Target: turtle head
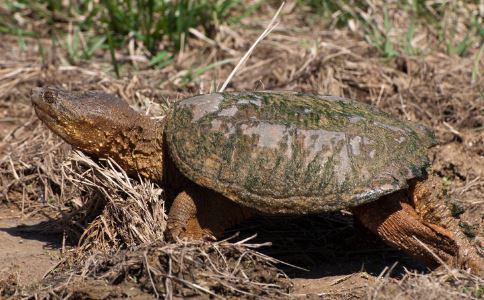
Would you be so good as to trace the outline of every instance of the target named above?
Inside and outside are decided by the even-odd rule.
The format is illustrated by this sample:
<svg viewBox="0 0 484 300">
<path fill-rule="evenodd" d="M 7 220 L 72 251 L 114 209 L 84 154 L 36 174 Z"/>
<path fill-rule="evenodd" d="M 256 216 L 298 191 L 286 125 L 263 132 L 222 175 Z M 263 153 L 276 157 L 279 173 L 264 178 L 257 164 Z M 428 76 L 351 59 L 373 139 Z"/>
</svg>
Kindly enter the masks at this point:
<svg viewBox="0 0 484 300">
<path fill-rule="evenodd" d="M 69 92 L 53 88 L 33 89 L 32 96 L 32 103 L 35 109 L 37 115 L 51 130 L 73 146 L 83 151 L 93 155 L 100 156 L 106 152 L 105 148 L 110 146 L 109 143 L 111 139 L 118 137 L 124 133 L 132 130 L 140 116 L 137 112 L 130 108 L 128 104 L 120 99 L 108 94 L 93 92 Z"/>
<path fill-rule="evenodd" d="M 135 111 L 124 101 L 112 95 L 99 92 L 70 92 L 50 87 L 36 88 L 32 90 L 32 103 L 37 115 L 52 131 L 74 147 L 92 156 L 99 158 L 111 157 L 129 173 L 139 173 L 144 176 L 154 179 L 160 179 L 162 168 L 162 125 Z"/>
</svg>

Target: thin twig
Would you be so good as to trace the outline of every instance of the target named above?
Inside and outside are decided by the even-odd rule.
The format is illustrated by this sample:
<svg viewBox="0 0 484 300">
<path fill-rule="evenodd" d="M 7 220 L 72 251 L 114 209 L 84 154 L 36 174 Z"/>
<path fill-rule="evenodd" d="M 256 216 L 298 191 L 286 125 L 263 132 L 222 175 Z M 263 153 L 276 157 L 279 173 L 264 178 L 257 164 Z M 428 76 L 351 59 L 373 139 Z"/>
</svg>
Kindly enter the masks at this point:
<svg viewBox="0 0 484 300">
<path fill-rule="evenodd" d="M 460 282 L 460 281 L 455 275 L 452 271 L 452 270 L 439 256 L 435 254 L 435 252 L 430 249 L 426 244 L 421 241 L 415 236 L 412 237 L 427 250 L 441 265 L 445 267 L 445 268 L 452 277 L 458 282 Z"/>
<path fill-rule="evenodd" d="M 238 71 L 246 61 L 254 50 L 258 43 L 263 39 L 278 26 L 279 23 L 275 23 L 276 20 L 285 4 L 285 2 L 283 2 L 272 19 L 268 26 L 265 30 L 258 38 L 245 54 L 240 60 L 234 69 L 227 78 L 222 86 L 219 90 L 220 93 L 223 92 L 229 83 Z"/>
<path fill-rule="evenodd" d="M 147 255 L 147 251 L 144 251 L 143 255 L 144 257 L 145 266 L 152 286 L 155 294 L 157 299 L 158 297 L 159 299 L 159 295 L 154 282 L 151 274 L 151 270 L 149 265 Z"/>
</svg>

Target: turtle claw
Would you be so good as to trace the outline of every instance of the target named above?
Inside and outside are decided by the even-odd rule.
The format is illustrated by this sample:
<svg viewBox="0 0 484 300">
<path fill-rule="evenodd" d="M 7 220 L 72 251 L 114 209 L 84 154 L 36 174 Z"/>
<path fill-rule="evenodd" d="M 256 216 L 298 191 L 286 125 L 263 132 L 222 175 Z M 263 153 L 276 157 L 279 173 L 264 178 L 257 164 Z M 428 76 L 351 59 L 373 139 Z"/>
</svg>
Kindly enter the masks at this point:
<svg viewBox="0 0 484 300">
<path fill-rule="evenodd" d="M 213 235 L 211 231 L 206 229 L 203 229 L 202 232 L 202 236 L 200 237 L 190 238 L 197 240 L 197 239 L 209 242 L 213 242 L 217 241 L 217 238 Z"/>
<path fill-rule="evenodd" d="M 212 242 L 218 240 L 215 236 L 211 231 L 207 229 L 197 228 L 192 228 L 184 226 L 176 226 L 175 224 L 171 224 L 167 226 L 167 231 L 165 235 L 166 240 L 170 242 L 183 241 L 204 240 L 202 241 Z"/>
<path fill-rule="evenodd" d="M 169 242 L 175 242 L 181 238 L 181 235 L 183 231 L 183 229 L 181 226 L 177 226 L 173 224 L 168 224 L 165 234 L 165 239 Z"/>
</svg>

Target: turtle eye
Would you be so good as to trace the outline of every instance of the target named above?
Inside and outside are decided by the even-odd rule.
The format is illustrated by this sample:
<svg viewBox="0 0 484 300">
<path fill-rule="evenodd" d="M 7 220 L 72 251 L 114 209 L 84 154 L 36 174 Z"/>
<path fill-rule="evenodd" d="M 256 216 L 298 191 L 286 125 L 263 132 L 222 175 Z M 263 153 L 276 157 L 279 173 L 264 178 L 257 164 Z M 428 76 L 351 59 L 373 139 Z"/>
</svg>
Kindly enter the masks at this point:
<svg viewBox="0 0 484 300">
<path fill-rule="evenodd" d="M 55 95 L 54 91 L 50 90 L 45 90 L 42 96 L 43 100 L 49 104 L 53 104 L 55 101 Z"/>
</svg>

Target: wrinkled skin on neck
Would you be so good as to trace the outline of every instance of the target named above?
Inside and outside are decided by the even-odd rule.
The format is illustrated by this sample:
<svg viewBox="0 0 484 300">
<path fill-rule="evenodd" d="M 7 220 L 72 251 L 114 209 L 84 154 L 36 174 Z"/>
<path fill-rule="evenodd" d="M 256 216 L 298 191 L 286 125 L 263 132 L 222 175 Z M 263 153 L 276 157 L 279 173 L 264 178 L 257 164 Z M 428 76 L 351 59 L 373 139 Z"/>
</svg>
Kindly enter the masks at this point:
<svg viewBox="0 0 484 300">
<path fill-rule="evenodd" d="M 39 118 L 54 132 L 74 147 L 96 158 L 112 158 L 125 170 L 132 175 L 139 173 L 142 176 L 157 181 L 162 180 L 163 170 L 162 138 L 163 124 L 138 113 L 134 110 L 124 101 L 114 96 L 98 92 L 69 92 L 50 87 L 32 90 L 32 103 Z"/>
</svg>

